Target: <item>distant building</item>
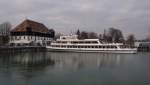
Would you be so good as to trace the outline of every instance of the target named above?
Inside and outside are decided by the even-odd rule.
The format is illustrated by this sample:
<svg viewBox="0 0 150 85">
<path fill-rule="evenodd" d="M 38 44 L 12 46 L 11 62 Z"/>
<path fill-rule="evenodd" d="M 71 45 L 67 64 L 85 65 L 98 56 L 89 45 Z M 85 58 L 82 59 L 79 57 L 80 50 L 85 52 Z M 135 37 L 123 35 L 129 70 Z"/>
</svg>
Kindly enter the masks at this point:
<svg viewBox="0 0 150 85">
<path fill-rule="evenodd" d="M 145 52 L 150 52 L 150 42 L 146 41 L 145 42 L 143 41 L 137 41 L 139 42 L 135 42 L 135 44 L 138 48 L 138 51 Z"/>
<path fill-rule="evenodd" d="M 0 36 L 6 36 L 10 34 L 11 24 L 7 22 L 0 24 Z"/>
<path fill-rule="evenodd" d="M 1 46 L 5 45 L 9 43 L 9 37 L 10 33 L 11 25 L 9 22 L 5 22 L 5 23 L 0 24 L 0 44 Z"/>
<path fill-rule="evenodd" d="M 12 29 L 10 33 L 11 35 L 10 40 L 10 44 L 13 45 L 42 45 L 48 41 L 50 41 L 54 38 L 55 34 L 55 31 L 52 29 L 48 29 L 44 24 L 30 20 L 27 19 L 25 20 L 15 28 L 13 30 Z"/>
</svg>

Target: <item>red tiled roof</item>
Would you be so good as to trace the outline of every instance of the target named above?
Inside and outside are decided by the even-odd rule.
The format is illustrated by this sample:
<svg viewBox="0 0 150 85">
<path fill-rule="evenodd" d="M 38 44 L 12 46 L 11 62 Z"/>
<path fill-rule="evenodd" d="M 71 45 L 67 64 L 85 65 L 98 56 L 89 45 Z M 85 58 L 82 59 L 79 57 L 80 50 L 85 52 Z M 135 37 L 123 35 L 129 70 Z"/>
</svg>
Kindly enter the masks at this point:
<svg viewBox="0 0 150 85">
<path fill-rule="evenodd" d="M 27 19 L 22 22 L 22 23 L 17 26 L 12 30 L 10 31 L 13 32 L 26 32 L 27 30 L 27 28 L 29 28 L 33 31 L 31 32 L 38 32 L 45 33 L 49 32 L 49 30 L 44 24 L 40 23 L 30 20 Z"/>
</svg>

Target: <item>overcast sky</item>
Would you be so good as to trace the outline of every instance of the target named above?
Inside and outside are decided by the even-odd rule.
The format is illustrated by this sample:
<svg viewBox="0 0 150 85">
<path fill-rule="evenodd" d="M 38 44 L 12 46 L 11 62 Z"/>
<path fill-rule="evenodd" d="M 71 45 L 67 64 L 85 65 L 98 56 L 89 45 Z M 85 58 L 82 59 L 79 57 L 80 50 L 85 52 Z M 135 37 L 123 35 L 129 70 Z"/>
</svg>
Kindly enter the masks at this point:
<svg viewBox="0 0 150 85">
<path fill-rule="evenodd" d="M 14 27 L 25 19 L 27 18 L 33 20 L 43 23 L 48 27 L 51 28 L 55 29 L 57 32 L 68 33 L 68 34 L 78 29 L 89 31 L 93 31 L 99 33 L 103 33 L 103 29 L 107 29 L 110 27 L 114 27 L 120 29 L 124 32 L 125 35 L 130 34 L 134 34 L 137 36 L 135 37 L 143 38 L 148 35 L 149 31 L 147 30 L 150 29 L 150 0 L 0 0 L 0 23 L 7 21 L 10 21 L 13 26 Z"/>
</svg>

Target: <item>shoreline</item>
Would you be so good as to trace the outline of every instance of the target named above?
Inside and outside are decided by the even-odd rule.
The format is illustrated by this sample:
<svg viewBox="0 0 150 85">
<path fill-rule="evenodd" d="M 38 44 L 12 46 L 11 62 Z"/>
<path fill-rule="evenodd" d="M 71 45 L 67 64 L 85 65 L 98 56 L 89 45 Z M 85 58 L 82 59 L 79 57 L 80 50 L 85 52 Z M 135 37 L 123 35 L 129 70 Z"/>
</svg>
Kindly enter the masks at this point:
<svg viewBox="0 0 150 85">
<path fill-rule="evenodd" d="M 0 47 L 0 52 L 24 52 L 37 51 L 46 51 L 46 47 L 44 46 L 4 46 Z"/>
</svg>

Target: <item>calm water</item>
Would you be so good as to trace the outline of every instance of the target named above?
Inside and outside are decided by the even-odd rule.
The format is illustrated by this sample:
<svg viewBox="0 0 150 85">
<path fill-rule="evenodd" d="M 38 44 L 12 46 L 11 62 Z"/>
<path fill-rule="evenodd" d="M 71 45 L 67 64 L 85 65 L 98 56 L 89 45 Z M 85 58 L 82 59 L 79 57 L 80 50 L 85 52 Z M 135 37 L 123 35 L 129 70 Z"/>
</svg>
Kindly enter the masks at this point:
<svg viewBox="0 0 150 85">
<path fill-rule="evenodd" d="M 58 53 L 52 52 L 54 53 L 48 52 L 29 52 L 27 53 L 1 53 L 0 56 L 0 85 L 150 85 L 150 53 L 126 54 L 114 54 L 92 53 Z"/>
</svg>

